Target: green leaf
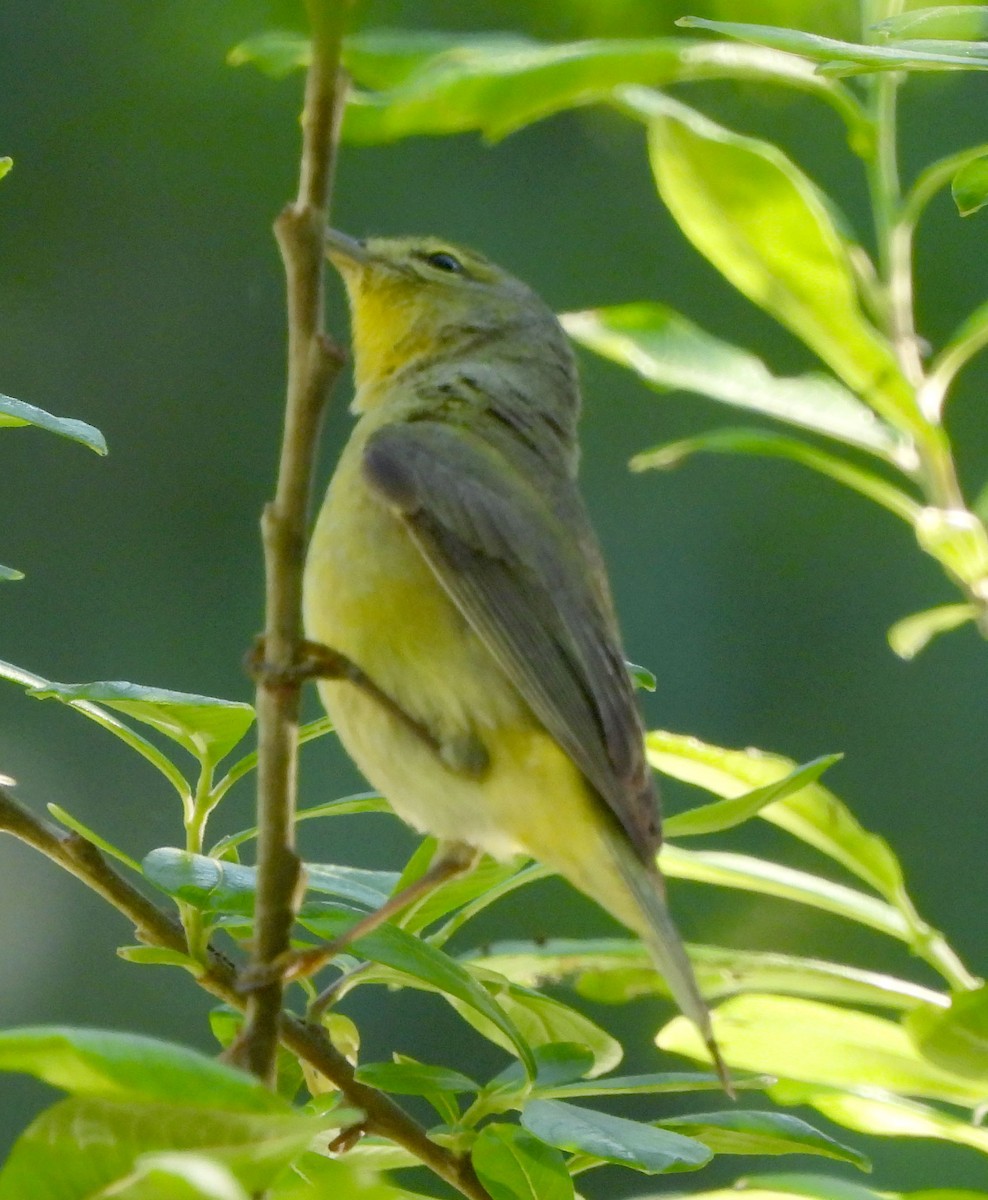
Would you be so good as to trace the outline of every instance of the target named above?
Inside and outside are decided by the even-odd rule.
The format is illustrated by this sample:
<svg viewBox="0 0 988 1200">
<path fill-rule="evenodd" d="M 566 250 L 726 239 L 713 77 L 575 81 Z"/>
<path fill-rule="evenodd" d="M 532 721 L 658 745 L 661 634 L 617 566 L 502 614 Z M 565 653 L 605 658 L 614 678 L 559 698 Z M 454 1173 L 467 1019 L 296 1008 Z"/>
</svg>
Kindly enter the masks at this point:
<svg viewBox="0 0 988 1200">
<path fill-rule="evenodd" d="M 966 603 L 939 606 L 902 618 L 889 629 L 887 636 L 890 647 L 902 660 L 911 660 L 927 646 L 931 640 L 940 634 L 954 629 L 977 618 L 978 610 L 975 605 Z"/>
<path fill-rule="evenodd" d="M 660 852 L 659 864 L 667 876 L 768 895 L 802 904 L 851 920 L 908 943 L 911 938 L 911 928 L 897 909 L 864 893 L 809 873 L 786 867 L 776 862 L 745 855 L 708 851 L 688 851 L 667 843 Z"/>
<path fill-rule="evenodd" d="M 840 761 L 842 755 L 831 755 L 818 758 L 796 769 L 777 782 L 757 788 L 738 796 L 703 805 L 674 815 L 666 819 L 664 826 L 665 835 L 671 838 L 695 836 L 727 830 L 745 822 L 762 811 L 767 805 L 791 795 L 807 785 L 814 782 L 831 766 Z"/>
<path fill-rule="evenodd" d="M 555 1042 L 536 1047 L 533 1051 L 536 1064 L 536 1074 L 534 1080 L 525 1075 L 520 1063 L 513 1062 L 486 1083 L 463 1119 L 466 1125 L 475 1125 L 482 1117 L 495 1113 L 501 1113 L 513 1108 L 520 1110 L 533 1095 L 548 1095 L 556 1087 L 580 1080 L 594 1070 L 594 1056 L 586 1047 L 575 1043 Z"/>
<path fill-rule="evenodd" d="M 795 1196 L 808 1197 L 812 1200 L 988 1200 L 988 1194 L 972 1192 L 966 1189 L 938 1189 L 904 1193 L 877 1192 L 848 1181 L 821 1177 L 816 1175 L 792 1174 L 787 1173 L 762 1176 L 745 1176 L 746 1197 L 753 1194 L 756 1200 L 770 1200 Z M 716 1193 L 717 1197 L 727 1197 L 727 1193 Z M 693 1200 L 707 1200 L 705 1194 Z M 756 1190 L 752 1192 L 747 1191 L 749 1185 Z M 761 1192 L 760 1188 L 769 1188 L 768 1192 Z M 736 1200 L 734 1193 L 728 1200 Z"/>
<path fill-rule="evenodd" d="M 988 203 L 988 157 L 980 157 L 966 164 L 955 175 L 951 183 L 951 192 L 960 216 L 965 217 L 977 212 Z"/>
<path fill-rule="evenodd" d="M 697 1169 L 711 1159 L 711 1151 L 697 1140 L 641 1123 L 555 1100 L 536 1100 L 526 1105 L 521 1118 L 523 1126 L 543 1141 L 564 1150 L 588 1155 L 606 1162 L 617 1163 L 648 1174 Z"/>
<path fill-rule="evenodd" d="M 985 588 L 988 577 L 988 531 L 976 515 L 964 509 L 945 509 L 929 506 L 921 510 L 915 524 L 917 542 L 922 549 L 940 562 L 947 572 L 962 584 L 977 589 Z"/>
<path fill-rule="evenodd" d="M 521 1059 L 530 1075 L 536 1072 L 531 1050 L 532 1040 L 516 1021 L 503 995 L 495 997 L 460 964 L 436 947 L 390 924 L 385 924 L 353 943 L 352 954 L 382 964 L 407 977 L 413 984 L 437 991 L 472 1025 Z M 334 938 L 345 932 L 363 914 L 338 910 L 309 915 L 304 906 L 299 922 L 323 937 Z"/>
<path fill-rule="evenodd" d="M 114 1184 L 112 1192 L 113 1200 L 250 1200 L 248 1193 L 226 1167 L 203 1155 L 177 1152 L 141 1155 L 134 1170 L 123 1180 Z"/>
<path fill-rule="evenodd" d="M 296 814 L 296 825 L 304 821 L 334 816 L 351 815 L 370 812 L 391 814 L 392 810 L 383 797 L 374 792 L 363 792 L 299 810 Z M 258 827 L 254 826 L 225 836 L 215 843 L 209 852 L 211 857 L 224 857 L 231 854 L 239 846 L 256 838 L 258 834 Z M 213 790 L 217 792 L 226 790 L 226 779 Z M 256 759 L 256 753 L 247 757 Z M 238 767 L 246 760 L 241 760 Z"/>
<path fill-rule="evenodd" d="M 684 105 L 654 93 L 639 96 L 642 114 L 650 119 L 650 155 L 660 194 L 687 238 L 740 291 L 804 341 L 866 403 L 902 433 L 928 432 L 911 386 L 903 376 L 891 346 L 868 321 L 860 307 L 848 246 L 834 223 L 830 208 L 816 187 L 782 151 L 770 143 L 733 133 Z"/>
<path fill-rule="evenodd" d="M 304 1153 L 293 1162 L 291 1176 L 285 1176 L 270 1189 L 270 1200 L 430 1200 L 408 1189 L 394 1187 L 378 1178 L 361 1159 L 366 1157 L 362 1152 L 374 1139 L 364 1138 L 357 1147 L 348 1152 L 344 1160 L 313 1152 Z M 412 1157 L 410 1165 L 419 1166 L 419 1162 Z M 394 1149 L 405 1155 L 394 1143 L 389 1143 Z"/>
<path fill-rule="evenodd" d="M 723 1112 L 711 1112 L 665 1119 L 660 1122 L 661 1127 L 679 1131 L 705 1145 L 715 1154 L 754 1155 L 813 1154 L 850 1163 L 864 1171 L 870 1171 L 870 1163 L 866 1156 L 826 1135 L 806 1122 L 787 1114 L 746 1110 L 732 1110 Z"/>
<path fill-rule="evenodd" d="M 714 1011 L 714 1032 L 725 1060 L 733 1066 L 772 1073 L 782 1078 L 844 1089 L 878 1089 L 909 1096 L 926 1097 L 973 1108 L 984 1102 L 984 1088 L 922 1059 L 900 1025 L 880 1017 L 801 998 L 749 995 L 727 1000 Z M 660 1032 L 656 1040 L 660 1048 L 706 1061 L 708 1054 L 699 1036 L 691 1036 L 689 1022 L 678 1016 Z"/>
<path fill-rule="evenodd" d="M 282 30 L 270 30 L 250 37 L 231 49 L 227 55 L 227 63 L 231 66 L 252 65 L 271 78 L 281 79 L 297 70 L 306 69 L 311 61 L 311 44 L 309 38 L 297 32 Z"/>
<path fill-rule="evenodd" d="M 691 16 L 682 18 L 675 23 L 685 28 L 702 28 L 741 40 L 802 55 L 821 64 L 822 69 L 838 69 L 843 73 L 855 73 L 867 71 L 938 71 L 946 69 L 985 69 L 988 65 L 988 57 L 969 49 L 967 53 L 946 53 L 932 49 L 912 49 L 907 46 L 891 47 L 852 43 L 792 29 L 764 25 L 714 21 Z"/>
<path fill-rule="evenodd" d="M 356 1071 L 356 1079 L 360 1082 L 387 1092 L 408 1095 L 427 1095 L 431 1092 L 466 1093 L 479 1091 L 481 1086 L 461 1073 L 449 1068 L 404 1059 L 400 1061 L 362 1064 Z"/>
<path fill-rule="evenodd" d="M 559 1152 L 516 1126 L 494 1122 L 485 1127 L 477 1137 L 471 1152 L 473 1165 L 479 1179 L 493 1200 L 573 1200 L 574 1188 L 562 1156 Z"/>
<path fill-rule="evenodd" d="M 693 944 L 687 947 L 702 994 L 709 1000 L 751 991 L 789 994 L 907 1011 L 926 1003 L 946 1008 L 946 996 L 913 982 L 835 962 L 778 953 Z M 646 995 L 671 995 L 640 941 L 620 939 L 551 939 L 544 942 L 507 942 L 494 944 L 486 954 L 470 960 L 527 987 L 571 981 L 577 993 L 596 1002 L 618 1004 Z"/>
<path fill-rule="evenodd" d="M 633 370 L 654 387 L 691 391 L 735 407 L 819 433 L 880 456 L 907 471 L 915 470 L 918 456 L 910 440 L 882 420 L 833 378 L 815 373 L 786 378 L 773 375 L 763 361 L 749 351 L 715 337 L 663 304 L 644 302 L 562 315 L 561 321 L 572 338 L 601 355 Z"/>
<path fill-rule="evenodd" d="M 618 1041 L 583 1014 L 555 999 L 505 982 L 500 977 L 476 968 L 470 968 L 480 978 L 490 980 L 500 1006 L 529 1046 L 535 1049 L 554 1042 L 574 1043 L 587 1048 L 593 1056 L 594 1064 L 587 1074 L 594 1077 L 612 1070 L 623 1058 L 623 1049 Z M 457 996 L 447 995 L 448 1000 L 464 1019 L 488 1039 L 510 1050 L 502 1032 L 493 1026 L 475 1009 L 466 1008 Z"/>
<path fill-rule="evenodd" d="M 881 505 L 910 524 L 915 524 L 922 507 L 905 492 L 874 473 L 809 443 L 763 430 L 747 428 L 730 428 L 713 430 L 669 443 L 634 456 L 629 464 L 634 471 L 674 468 L 687 458 L 697 453 L 745 454 L 788 459 L 819 472 Z"/>
<path fill-rule="evenodd" d="M 870 28 L 884 38 L 920 37 L 930 39 L 948 39 L 969 40 L 988 37 L 988 7 L 968 4 L 920 8 L 900 13 L 877 22 Z"/>
<path fill-rule="evenodd" d="M 51 1027 L 29 1027 L 0 1031 L 0 1070 L 27 1073 L 74 1094 L 115 1099 L 120 1098 L 147 1101 L 195 1102 L 200 1105 L 249 1112 L 284 1111 L 285 1105 L 253 1077 L 188 1048 L 141 1035 L 55 1026 Z"/>
<path fill-rule="evenodd" d="M 70 1200 L 88 1200 L 103 1189 L 130 1176 L 144 1154 L 173 1150 L 194 1150 L 226 1166 L 242 1186 L 252 1192 L 262 1190 L 327 1126 L 327 1119 L 284 1111 L 263 1113 L 233 1112 L 188 1104 L 138 1103 L 88 1096 L 64 1100 L 42 1113 L 18 1140 L 0 1174 L 0 1200 L 36 1200 L 41 1196 Z"/>
<path fill-rule="evenodd" d="M 862 1087 L 860 1092 L 819 1088 L 786 1082 L 777 1085 L 769 1091 L 778 1102 L 789 1104 L 810 1104 L 829 1119 L 850 1129 L 870 1135 L 936 1139 L 968 1146 L 988 1155 L 988 1130 L 922 1103 L 886 1093 L 874 1088 Z"/>
<path fill-rule="evenodd" d="M 0 427 L 20 427 L 29 425 L 44 429 L 84 445 L 102 456 L 107 454 L 107 445 L 101 432 L 93 426 L 78 420 L 58 417 L 40 408 L 4 395 L 0 395 Z M 0 178 L 5 173 L 2 169 L 2 163 L 10 159 L 0 160 Z"/>
<path fill-rule="evenodd" d="M 20 580 L 24 578 L 24 573 L 16 569 L 7 567 L 0 564 L 0 582 Z"/>
<path fill-rule="evenodd" d="M 626 665 L 636 690 L 642 690 L 654 693 L 657 687 L 657 680 L 655 674 L 647 668 L 627 661 Z"/>
<path fill-rule="evenodd" d="M 787 55 L 755 48 L 682 39 L 605 39 L 550 45 L 515 35 L 378 31 L 349 38 L 344 46 L 343 62 L 358 85 L 377 91 L 354 90 L 349 97 L 343 128 L 344 139 L 358 143 L 386 142 L 413 135 L 437 135 L 476 130 L 493 140 L 566 108 L 611 100 L 616 90 L 627 84 L 663 86 L 678 82 L 728 78 L 777 82 L 805 90 L 831 103 L 848 124 L 856 141 L 867 135 L 860 106 L 849 91 L 818 75 L 809 64 Z"/>
<path fill-rule="evenodd" d="M 955 1074 L 983 1081 L 988 1080 L 988 986 L 955 994 L 947 1011 L 938 1006 L 925 1005 L 908 1014 L 904 1022 L 906 1031 L 923 1057 Z"/>
<path fill-rule="evenodd" d="M 9 156 L 0 157 L 0 178 L 3 178 L 11 169 L 13 165 L 13 161 Z"/>
<path fill-rule="evenodd" d="M 200 762 L 215 764 L 239 743 L 254 722 L 254 711 L 250 704 L 144 686 L 122 681 L 103 681 L 80 684 L 65 684 L 49 681 L 31 692 L 39 698 L 56 698 L 67 703 L 82 701 L 96 702 L 146 724 L 178 743 Z"/>
<path fill-rule="evenodd" d="M 432 890 L 420 901 L 398 917 L 402 927 L 418 933 L 440 919 L 474 902 L 479 901 L 473 912 L 478 913 L 506 892 L 504 887 L 516 880 L 525 861 L 517 859 L 506 862 L 499 862 L 485 855 L 470 872 L 453 878 Z"/>
</svg>

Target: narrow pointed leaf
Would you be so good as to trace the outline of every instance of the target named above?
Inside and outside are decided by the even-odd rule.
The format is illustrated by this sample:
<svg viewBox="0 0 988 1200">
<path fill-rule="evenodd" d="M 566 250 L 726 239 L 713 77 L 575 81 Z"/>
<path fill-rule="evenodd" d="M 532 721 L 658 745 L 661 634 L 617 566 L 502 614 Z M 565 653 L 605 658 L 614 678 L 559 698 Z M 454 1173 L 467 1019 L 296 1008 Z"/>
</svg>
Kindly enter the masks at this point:
<svg viewBox="0 0 988 1200">
<path fill-rule="evenodd" d="M 58 417 L 40 408 L 5 395 L 0 395 L 0 427 L 36 426 L 82 444 L 102 455 L 107 454 L 107 446 L 101 431 L 80 420 Z M 0 178 L 4 172 L 0 169 Z"/>
<path fill-rule="evenodd" d="M 672 815 L 664 823 L 665 836 L 678 838 L 724 831 L 743 823 L 758 814 L 768 805 L 795 793 L 805 786 L 816 781 L 829 767 L 840 761 L 841 755 L 831 755 L 816 759 L 796 769 L 777 782 L 753 789 L 739 796 L 714 802 Z"/>
<path fill-rule="evenodd" d="M 953 54 L 935 50 L 936 42 L 930 38 L 930 49 L 916 50 L 906 48 L 853 43 L 792 29 L 764 25 L 715 21 L 691 16 L 682 18 L 676 24 L 688 28 L 702 28 L 747 42 L 803 55 L 827 67 L 837 63 L 850 74 L 859 71 L 935 71 L 947 69 L 988 69 L 988 55 Z"/>
<path fill-rule="evenodd" d="M 988 6 L 964 4 L 917 8 L 885 18 L 871 27 L 873 31 L 885 38 L 913 38 L 975 40 L 988 37 Z"/>
<path fill-rule="evenodd" d="M 988 201 L 988 157 L 980 157 L 964 165 L 954 177 L 951 183 L 951 192 L 959 214 L 963 217 L 971 215 L 980 210 Z"/>
<path fill-rule="evenodd" d="M 881 1089 L 906 1096 L 929 1098 L 973 1108 L 983 1103 L 983 1087 L 928 1062 L 916 1051 L 901 1025 L 880 1017 L 801 998 L 749 995 L 724 1001 L 714 1012 L 714 1031 L 725 1060 L 733 1066 L 772 1073 L 782 1078 L 843 1089 Z M 704 1060 L 708 1057 L 699 1037 L 690 1037 L 689 1022 L 679 1016 L 660 1032 L 656 1040 L 662 1049 Z"/>
<path fill-rule="evenodd" d="M 829 1137 L 806 1122 L 788 1114 L 747 1110 L 734 1110 L 722 1112 L 706 1112 L 694 1115 L 665 1119 L 660 1122 L 661 1127 L 680 1132 L 701 1142 L 715 1154 L 754 1155 L 812 1154 L 847 1162 L 865 1171 L 870 1170 L 870 1162 L 862 1153 Z"/>
<path fill-rule="evenodd" d="M 686 459 L 697 453 L 743 454 L 788 459 L 821 473 L 879 504 L 910 524 L 915 524 L 921 511 L 920 504 L 900 488 L 873 472 L 807 442 L 762 430 L 747 428 L 713 430 L 669 443 L 635 455 L 630 462 L 631 470 L 676 468 Z"/>
<path fill-rule="evenodd" d="M 603 1161 L 617 1163 L 648 1174 L 699 1169 L 713 1156 L 708 1148 L 694 1139 L 641 1123 L 559 1101 L 537 1099 L 526 1106 L 521 1117 L 523 1126 L 540 1139 L 563 1150 L 587 1155 Z"/>
<path fill-rule="evenodd" d="M 908 661 L 915 657 L 936 637 L 977 618 L 978 610 L 973 604 L 961 603 L 940 606 L 902 618 L 889 629 L 887 636 L 891 648 L 901 658 Z"/>
<path fill-rule="evenodd" d="M 781 150 L 772 144 L 732 132 L 678 102 L 651 92 L 642 102 L 643 114 L 650 115 L 650 155 L 660 194 L 687 238 L 736 288 L 798 336 L 872 409 L 904 434 L 927 432 L 912 389 L 902 374 L 891 346 L 866 318 L 860 306 L 848 246 L 832 220 L 831 211 L 818 189 Z"/>
<path fill-rule="evenodd" d="M 473 1165 L 479 1179 L 493 1200 L 574 1200 L 574 1187 L 562 1156 L 559 1152 L 517 1126 L 495 1123 L 485 1127 L 476 1139 L 471 1152 Z"/>
<path fill-rule="evenodd" d="M 681 389 L 701 394 L 729 405 L 819 433 L 876 454 L 908 471 L 916 467 L 916 451 L 909 440 L 881 419 L 837 381 L 820 373 L 781 378 L 772 374 L 762 360 L 749 351 L 715 337 L 663 304 L 644 302 L 562 315 L 561 320 L 570 336 L 597 353 L 635 371 L 650 384 L 665 389 Z"/>
</svg>

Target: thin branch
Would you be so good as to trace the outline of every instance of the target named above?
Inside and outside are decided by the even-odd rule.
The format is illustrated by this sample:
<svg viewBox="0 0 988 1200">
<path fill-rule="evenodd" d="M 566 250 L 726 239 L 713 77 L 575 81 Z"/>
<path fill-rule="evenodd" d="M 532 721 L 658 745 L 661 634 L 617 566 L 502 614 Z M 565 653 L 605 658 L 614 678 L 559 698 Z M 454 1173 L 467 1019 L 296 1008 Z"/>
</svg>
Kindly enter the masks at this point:
<svg viewBox="0 0 988 1200">
<path fill-rule="evenodd" d="M 312 31 L 312 61 L 307 76 L 298 195 L 276 219 L 275 233 L 286 271 L 288 319 L 288 374 L 284 427 L 275 497 L 261 516 L 266 586 L 265 593 L 264 668 L 259 671 L 256 704 L 258 731 L 258 884 L 254 947 L 254 964 L 261 969 L 288 950 L 300 880 L 300 864 L 294 848 L 300 682 L 289 678 L 301 641 L 301 595 L 306 523 L 318 432 L 328 390 L 344 357 L 323 330 L 325 233 L 339 125 L 344 101 L 345 81 L 338 63 L 348 0 L 306 0 Z M 278 979 L 252 994 L 244 1043 L 245 1066 L 260 1077 L 273 1082 L 283 985 Z"/>
<path fill-rule="evenodd" d="M 468 1158 L 459 1156 L 432 1141 L 425 1130 L 386 1095 L 354 1080 L 354 1070 L 320 1026 L 312 1025 L 284 1011 L 278 1017 L 278 1037 L 285 1046 L 314 1067 L 341 1090 L 347 1101 L 365 1112 L 364 1131 L 392 1139 L 470 1200 L 491 1200 L 477 1179 Z M 134 924 L 136 935 L 143 943 L 188 954 L 185 936 L 180 923 L 158 907 L 113 868 L 96 847 L 84 838 L 30 812 L 5 788 L 0 785 L 0 832 L 7 832 L 36 849 L 100 895 Z M 196 979 L 200 986 L 230 1006 L 243 1010 L 249 1001 L 237 988 L 237 971 L 232 963 L 212 947 L 206 948 L 207 969 Z"/>
</svg>

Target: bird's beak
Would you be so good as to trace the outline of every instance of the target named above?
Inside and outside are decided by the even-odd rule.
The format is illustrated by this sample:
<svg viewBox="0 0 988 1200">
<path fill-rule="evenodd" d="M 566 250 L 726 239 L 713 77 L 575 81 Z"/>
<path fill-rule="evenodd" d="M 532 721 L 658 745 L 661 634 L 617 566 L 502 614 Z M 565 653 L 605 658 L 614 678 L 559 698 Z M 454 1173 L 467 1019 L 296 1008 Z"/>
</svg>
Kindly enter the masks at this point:
<svg viewBox="0 0 988 1200">
<path fill-rule="evenodd" d="M 363 242 L 337 230 L 329 228 L 326 232 L 326 238 L 325 243 L 327 256 L 336 268 L 341 271 L 365 266 L 371 258 Z"/>
</svg>

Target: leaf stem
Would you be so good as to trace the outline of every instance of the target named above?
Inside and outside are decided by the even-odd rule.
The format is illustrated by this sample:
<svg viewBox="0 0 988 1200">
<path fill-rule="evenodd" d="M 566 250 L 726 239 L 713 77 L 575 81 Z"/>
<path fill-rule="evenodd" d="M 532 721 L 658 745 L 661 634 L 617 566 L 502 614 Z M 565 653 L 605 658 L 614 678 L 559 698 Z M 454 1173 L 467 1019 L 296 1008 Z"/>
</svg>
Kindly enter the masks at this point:
<svg viewBox="0 0 988 1200">
<path fill-rule="evenodd" d="M 288 949 L 301 868 L 294 847 L 300 684 L 289 677 L 298 658 L 301 635 L 301 593 L 305 535 L 314 459 L 327 392 L 344 356 L 323 331 L 325 232 L 345 83 L 340 67 L 341 41 L 350 0 L 306 0 L 312 35 L 312 57 L 306 81 L 302 148 L 297 198 L 276 218 L 275 233 L 286 272 L 288 317 L 288 378 L 283 435 L 275 495 L 262 514 L 266 591 L 264 642 L 265 667 L 259 672 L 256 702 L 258 733 L 258 884 L 254 948 L 255 964 L 262 968 Z M 282 987 L 279 980 L 255 992 L 248 1006 L 247 1030 L 243 1042 L 246 1063 L 255 1074 L 273 1084 Z"/>
</svg>

